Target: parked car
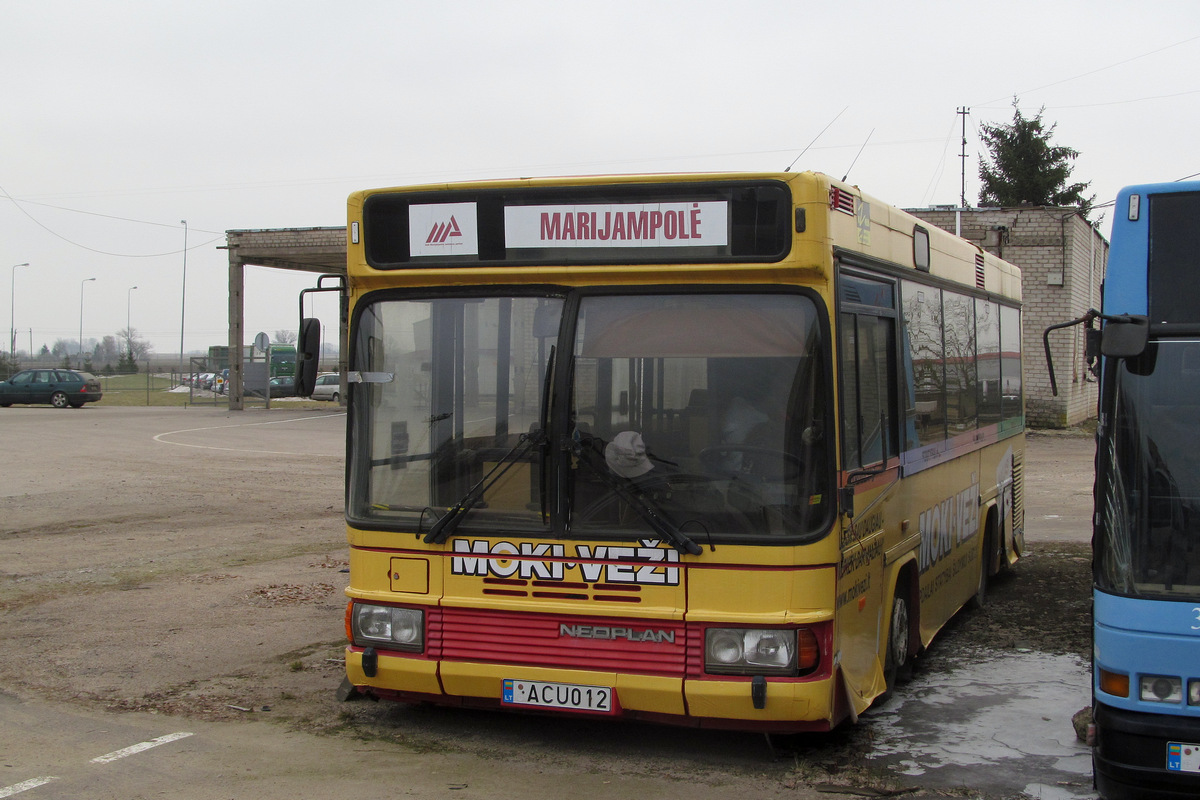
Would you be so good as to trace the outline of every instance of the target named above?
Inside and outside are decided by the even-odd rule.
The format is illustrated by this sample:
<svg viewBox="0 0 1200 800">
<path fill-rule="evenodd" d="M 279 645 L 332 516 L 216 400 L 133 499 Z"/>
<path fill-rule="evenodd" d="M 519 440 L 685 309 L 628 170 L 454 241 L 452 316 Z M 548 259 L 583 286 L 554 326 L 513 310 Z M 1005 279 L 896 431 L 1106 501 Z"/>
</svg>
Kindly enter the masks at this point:
<svg viewBox="0 0 1200 800">
<path fill-rule="evenodd" d="M 280 376 L 271 379 L 269 383 L 270 396 L 273 398 L 280 397 L 295 397 L 295 385 L 293 376 Z"/>
<path fill-rule="evenodd" d="M 340 401 L 340 379 L 338 373 L 328 373 L 317 376 L 311 397 L 314 400 L 330 400 L 336 403 Z"/>
<path fill-rule="evenodd" d="M 280 376 L 269 379 L 269 392 L 271 398 L 290 397 L 295 397 L 295 389 L 294 378 L 291 376 Z M 261 388 L 257 388 L 246 387 L 245 391 L 247 395 L 258 397 L 262 397 L 262 392 Z"/>
<path fill-rule="evenodd" d="M 30 404 L 48 403 L 57 408 L 82 407 L 85 403 L 99 401 L 102 397 L 101 385 L 98 379 L 89 373 L 65 369 L 29 369 L 18 372 L 5 381 L 0 381 L 0 407 L 9 407 L 15 403 Z"/>
</svg>

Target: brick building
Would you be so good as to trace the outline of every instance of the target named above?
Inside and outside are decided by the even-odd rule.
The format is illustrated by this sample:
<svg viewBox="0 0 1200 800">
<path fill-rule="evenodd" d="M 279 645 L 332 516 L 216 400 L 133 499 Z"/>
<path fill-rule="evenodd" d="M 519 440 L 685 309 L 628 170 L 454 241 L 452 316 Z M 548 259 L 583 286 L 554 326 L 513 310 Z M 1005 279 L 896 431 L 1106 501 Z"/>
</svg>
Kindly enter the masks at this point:
<svg viewBox="0 0 1200 800">
<path fill-rule="evenodd" d="M 1054 332 L 1050 341 L 1059 396 L 1052 395 L 1042 336 L 1046 326 L 1082 317 L 1089 308 L 1098 308 L 1108 257 L 1109 243 L 1075 208 L 1033 207 L 960 209 L 945 207 L 907 210 L 922 220 L 959 235 L 1021 268 L 1024 312 L 1022 342 L 1025 403 L 1028 424 L 1035 427 L 1068 427 L 1095 416 L 1098 386 L 1086 366 L 1082 326 Z"/>
</svg>

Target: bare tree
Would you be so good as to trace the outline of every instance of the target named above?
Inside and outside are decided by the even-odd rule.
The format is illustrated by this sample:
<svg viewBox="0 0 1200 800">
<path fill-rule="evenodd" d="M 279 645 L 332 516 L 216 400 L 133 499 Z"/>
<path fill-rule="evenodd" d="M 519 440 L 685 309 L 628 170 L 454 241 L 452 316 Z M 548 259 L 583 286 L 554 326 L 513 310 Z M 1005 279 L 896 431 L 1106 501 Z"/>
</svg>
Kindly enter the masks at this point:
<svg viewBox="0 0 1200 800">
<path fill-rule="evenodd" d="M 297 340 L 297 331 L 281 329 L 275 331 L 272 341 L 276 344 L 294 344 Z"/>
<path fill-rule="evenodd" d="M 117 333 L 117 338 L 121 343 L 121 347 L 126 356 L 132 355 L 132 361 L 142 361 L 152 354 L 153 349 L 149 342 L 140 336 L 135 328 L 120 329 Z"/>
</svg>

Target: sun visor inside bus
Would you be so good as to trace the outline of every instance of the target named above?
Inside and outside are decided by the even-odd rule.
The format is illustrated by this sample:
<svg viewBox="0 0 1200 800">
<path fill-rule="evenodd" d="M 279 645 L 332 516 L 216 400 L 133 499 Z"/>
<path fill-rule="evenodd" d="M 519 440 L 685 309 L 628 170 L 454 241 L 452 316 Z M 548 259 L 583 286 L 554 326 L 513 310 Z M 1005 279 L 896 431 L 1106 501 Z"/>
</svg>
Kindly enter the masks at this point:
<svg viewBox="0 0 1200 800">
<path fill-rule="evenodd" d="M 752 315 L 743 310 L 708 310 L 669 309 L 638 313 L 605 320 L 599 330 L 590 320 L 582 348 L 582 356 L 599 358 L 642 357 L 789 357 L 805 353 L 806 321 L 794 314 L 761 311 Z"/>
</svg>

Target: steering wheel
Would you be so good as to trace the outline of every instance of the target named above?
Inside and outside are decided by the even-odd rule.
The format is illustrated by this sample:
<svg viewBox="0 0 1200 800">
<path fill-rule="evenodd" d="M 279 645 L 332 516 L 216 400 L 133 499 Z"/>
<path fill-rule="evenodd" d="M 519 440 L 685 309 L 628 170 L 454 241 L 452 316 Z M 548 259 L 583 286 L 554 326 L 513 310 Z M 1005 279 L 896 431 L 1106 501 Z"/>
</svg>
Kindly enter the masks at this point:
<svg viewBox="0 0 1200 800">
<path fill-rule="evenodd" d="M 641 495 L 649 507 L 681 527 L 683 533 L 694 539 L 706 530 L 702 526 L 707 515 L 712 514 L 728 523 L 735 525 L 738 533 L 755 533 L 754 527 L 741 511 L 728 505 L 722 493 L 715 488 L 713 476 L 704 474 L 681 472 L 664 472 L 648 474 L 628 481 L 628 490 L 634 494 Z M 625 501 L 619 493 L 610 489 L 574 514 L 579 523 L 587 523 L 600 520 L 614 506 Z M 678 492 L 682 497 L 671 497 Z"/>
<path fill-rule="evenodd" d="M 795 479 L 802 470 L 803 463 L 797 455 L 778 449 L 746 444 L 724 444 L 705 448 L 696 455 L 706 470 L 715 475 L 734 475 L 738 477 L 748 476 L 764 482 L 782 482 Z"/>
</svg>

